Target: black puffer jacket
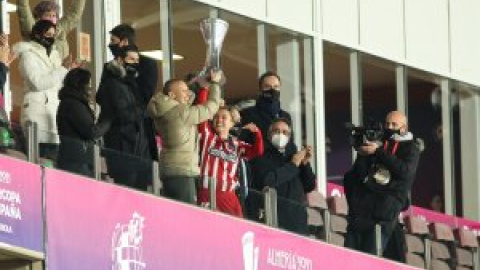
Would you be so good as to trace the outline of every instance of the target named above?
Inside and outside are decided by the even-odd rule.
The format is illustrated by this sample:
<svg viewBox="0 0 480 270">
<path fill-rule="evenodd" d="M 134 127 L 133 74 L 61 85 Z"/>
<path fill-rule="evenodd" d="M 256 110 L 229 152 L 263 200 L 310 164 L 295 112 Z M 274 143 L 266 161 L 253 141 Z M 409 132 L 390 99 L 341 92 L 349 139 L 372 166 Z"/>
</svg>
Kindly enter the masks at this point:
<svg viewBox="0 0 480 270">
<path fill-rule="evenodd" d="M 135 97 L 136 97 L 139 108 L 142 112 L 146 112 L 146 109 L 149 102 L 157 88 L 158 78 L 158 69 L 156 61 L 150 58 L 140 55 L 139 60 L 139 64 L 137 69 L 138 75 L 135 79 L 136 84 L 133 88 Z M 156 134 L 152 118 L 147 113 L 143 113 L 144 121 L 143 125 L 145 136 L 144 136 L 148 144 L 149 159 L 158 160 L 158 151 L 155 136 Z M 104 63 L 104 67 L 101 78 L 101 86 L 104 85 L 104 81 L 110 76 L 110 67 L 113 62 Z M 98 99 L 102 99 L 103 93 L 100 87 L 97 96 L 97 102 L 101 103 Z"/>
<path fill-rule="evenodd" d="M 105 65 L 105 69 L 99 89 L 97 93 L 97 102 L 101 107 L 101 111 L 100 118 L 104 117 L 112 119 L 112 125 L 104 137 L 105 147 L 120 152 L 145 158 L 151 159 L 148 146 L 148 141 L 145 132 L 143 120 L 146 113 L 143 109 L 142 103 L 135 78 L 128 76 L 123 66 L 114 60 Z"/>
<path fill-rule="evenodd" d="M 305 194 L 311 191 L 315 188 L 315 176 L 310 165 L 311 164 L 296 166 L 291 162 L 293 154 L 297 152 L 295 145 L 290 146 L 285 154 L 282 154 L 266 140 L 266 148 L 263 156 L 252 159 L 250 163 L 253 176 L 251 187 L 255 189 L 257 194 L 266 186 L 276 188 L 278 200 L 277 202 L 279 227 L 291 231 L 303 234 L 307 234 L 307 218 Z M 261 207 L 259 205 L 251 207 Z"/>
<path fill-rule="evenodd" d="M 392 221 L 396 219 L 401 210 L 409 207 L 409 193 L 413 183 L 418 164 L 420 153 L 419 148 L 411 133 L 409 133 L 404 136 L 385 142 L 386 148 L 379 147 L 375 154 L 370 156 L 358 156 L 352 169 L 344 175 L 344 184 L 349 210 L 349 216 L 351 220 L 358 220 L 365 225 L 385 221 Z M 371 176 L 375 171 L 375 165 L 381 165 L 390 172 L 390 181 L 384 185 L 377 183 Z"/>
</svg>

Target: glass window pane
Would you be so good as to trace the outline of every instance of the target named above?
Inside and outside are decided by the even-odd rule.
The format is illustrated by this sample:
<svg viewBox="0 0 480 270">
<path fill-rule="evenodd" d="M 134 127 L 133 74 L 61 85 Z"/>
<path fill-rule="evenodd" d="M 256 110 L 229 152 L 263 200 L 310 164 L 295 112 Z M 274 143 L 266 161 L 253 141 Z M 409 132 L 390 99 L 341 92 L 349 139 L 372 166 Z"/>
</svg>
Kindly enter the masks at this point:
<svg viewBox="0 0 480 270">
<path fill-rule="evenodd" d="M 121 0 L 121 22 L 129 24 L 135 29 L 136 39 L 136 44 L 143 55 L 146 52 L 155 52 L 151 58 L 155 59 L 157 61 L 158 71 L 158 76 L 157 88 L 162 85 L 161 57 L 161 40 L 160 17 L 160 6 L 159 1 L 139 0 L 132 1 L 130 0 Z M 106 40 L 107 44 L 110 41 Z"/>
<path fill-rule="evenodd" d="M 205 5 L 192 1 L 182 0 L 171 1 L 172 19 L 172 47 L 173 53 L 182 57 L 184 59 L 178 60 L 174 60 L 173 67 L 175 78 L 184 78 L 188 73 L 201 71 L 205 63 L 206 47 L 199 26 L 201 21 L 209 17 L 209 7 Z"/>
<path fill-rule="evenodd" d="M 229 29 L 226 36 L 221 54 L 221 65 L 227 77 L 227 82 L 224 99 L 229 103 L 233 103 L 242 100 L 256 97 L 258 89 L 257 83 L 258 73 L 257 48 L 257 21 L 230 13 L 221 11 L 220 18 L 229 23 Z M 201 56 L 205 57 L 205 53 Z"/>
<path fill-rule="evenodd" d="M 444 188 L 443 155 L 443 136 L 441 112 L 441 95 L 440 86 L 433 81 L 431 75 L 415 70 L 410 70 L 408 74 L 408 101 L 409 121 L 409 129 L 413 134 L 424 142 L 424 149 L 420 157 L 420 160 L 415 181 L 412 188 L 412 204 L 422 207 L 431 209 L 431 203 L 439 197 L 443 201 Z"/>
<path fill-rule="evenodd" d="M 325 115 L 327 154 L 327 180 L 340 184 L 343 178 L 343 174 L 351 167 L 352 161 L 352 149 L 350 143 L 350 133 L 345 128 L 345 122 L 351 122 L 351 106 L 350 104 L 351 96 L 349 62 L 349 53 L 347 49 L 328 43 L 324 43 L 324 67 L 325 89 Z"/>
<path fill-rule="evenodd" d="M 311 140 L 307 140 L 306 124 L 306 113 L 307 107 L 312 110 L 314 102 L 307 104 L 305 98 L 306 90 L 305 88 L 306 76 L 312 77 L 312 70 L 305 70 L 304 54 L 305 50 L 305 42 L 309 37 L 281 28 L 273 26 L 269 26 L 267 31 L 268 49 L 267 65 L 269 70 L 276 71 L 281 78 L 282 82 L 281 98 L 282 108 L 291 114 L 292 118 L 292 125 L 295 132 L 295 141 L 298 146 L 302 145 Z"/>
<path fill-rule="evenodd" d="M 454 207 L 456 207 L 455 216 L 463 216 L 463 196 L 462 187 L 463 183 L 462 172 L 461 144 L 461 124 L 459 104 L 460 96 L 461 95 L 460 90 L 454 88 L 450 96 L 451 100 L 451 105 L 450 109 L 452 122 L 453 148 L 454 170 L 455 201 Z"/>
<path fill-rule="evenodd" d="M 370 55 L 362 54 L 362 74 L 363 96 L 363 123 L 366 124 L 370 121 L 378 121 L 383 123 L 387 113 L 393 110 L 396 110 L 396 86 L 395 65 L 392 63 L 382 59 Z"/>
</svg>

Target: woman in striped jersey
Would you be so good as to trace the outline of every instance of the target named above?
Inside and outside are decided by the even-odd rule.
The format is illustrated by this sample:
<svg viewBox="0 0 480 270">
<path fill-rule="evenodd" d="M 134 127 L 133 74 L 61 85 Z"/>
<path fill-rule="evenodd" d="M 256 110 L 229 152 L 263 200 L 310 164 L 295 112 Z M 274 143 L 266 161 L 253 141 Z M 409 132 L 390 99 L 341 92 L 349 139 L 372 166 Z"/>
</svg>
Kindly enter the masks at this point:
<svg viewBox="0 0 480 270">
<path fill-rule="evenodd" d="M 230 130 L 235 124 L 235 112 L 227 107 L 221 107 L 213 118 L 212 126 L 207 121 L 199 125 L 200 141 L 200 153 L 201 183 L 198 194 L 198 203 L 204 206 L 208 206 L 209 202 L 209 190 L 208 192 L 209 181 L 216 181 L 216 202 L 217 210 L 239 217 L 243 217 L 242 209 L 234 190 L 238 187 L 237 171 L 240 159 L 244 158 L 248 160 L 256 156 L 261 156 L 263 153 L 263 143 L 262 134 L 255 124 L 251 123 L 244 126 L 243 128 L 248 130 L 255 135 L 255 144 L 251 145 L 237 139 L 230 134 Z M 201 89 L 199 93 L 198 100 L 200 104 L 206 100 L 208 89 Z"/>
</svg>

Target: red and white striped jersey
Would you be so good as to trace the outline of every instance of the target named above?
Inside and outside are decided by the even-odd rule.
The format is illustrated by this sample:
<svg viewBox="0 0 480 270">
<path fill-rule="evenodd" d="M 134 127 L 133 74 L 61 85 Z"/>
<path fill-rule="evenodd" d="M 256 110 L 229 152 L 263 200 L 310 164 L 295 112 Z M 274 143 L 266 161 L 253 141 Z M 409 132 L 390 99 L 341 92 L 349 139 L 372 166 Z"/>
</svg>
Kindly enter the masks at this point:
<svg viewBox="0 0 480 270">
<path fill-rule="evenodd" d="M 263 153 L 263 141 L 261 131 L 255 132 L 255 145 L 250 145 L 231 136 L 226 140 L 221 139 L 210 127 L 208 123 L 202 123 L 199 128 L 200 134 L 200 164 L 202 188 L 208 189 L 208 183 L 210 179 L 216 181 L 217 185 L 217 192 L 222 191 L 233 191 L 238 184 L 237 174 L 237 170 L 240 158 L 250 159 Z"/>
</svg>

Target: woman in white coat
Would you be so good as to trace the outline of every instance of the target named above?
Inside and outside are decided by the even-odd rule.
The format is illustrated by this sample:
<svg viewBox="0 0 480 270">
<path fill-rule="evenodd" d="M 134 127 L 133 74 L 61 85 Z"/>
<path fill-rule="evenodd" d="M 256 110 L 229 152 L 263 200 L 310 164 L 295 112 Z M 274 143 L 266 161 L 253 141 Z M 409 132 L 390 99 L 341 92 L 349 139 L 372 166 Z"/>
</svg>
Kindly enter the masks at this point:
<svg viewBox="0 0 480 270">
<path fill-rule="evenodd" d="M 31 41 L 27 42 L 21 42 L 15 45 L 14 50 L 19 55 L 19 70 L 24 82 L 23 92 L 24 96 L 21 114 L 21 123 L 23 127 L 27 121 L 36 122 L 38 126 L 40 147 L 40 155 L 49 157 L 46 151 L 52 150 L 58 142 L 56 119 L 57 108 L 59 104 L 58 93 L 62 85 L 63 80 L 69 69 L 77 66 L 76 62 L 67 64 L 66 67 L 62 66 L 62 59 L 53 44 L 55 40 L 55 26 L 51 21 L 45 20 L 39 20 L 34 25 L 31 32 Z"/>
</svg>

